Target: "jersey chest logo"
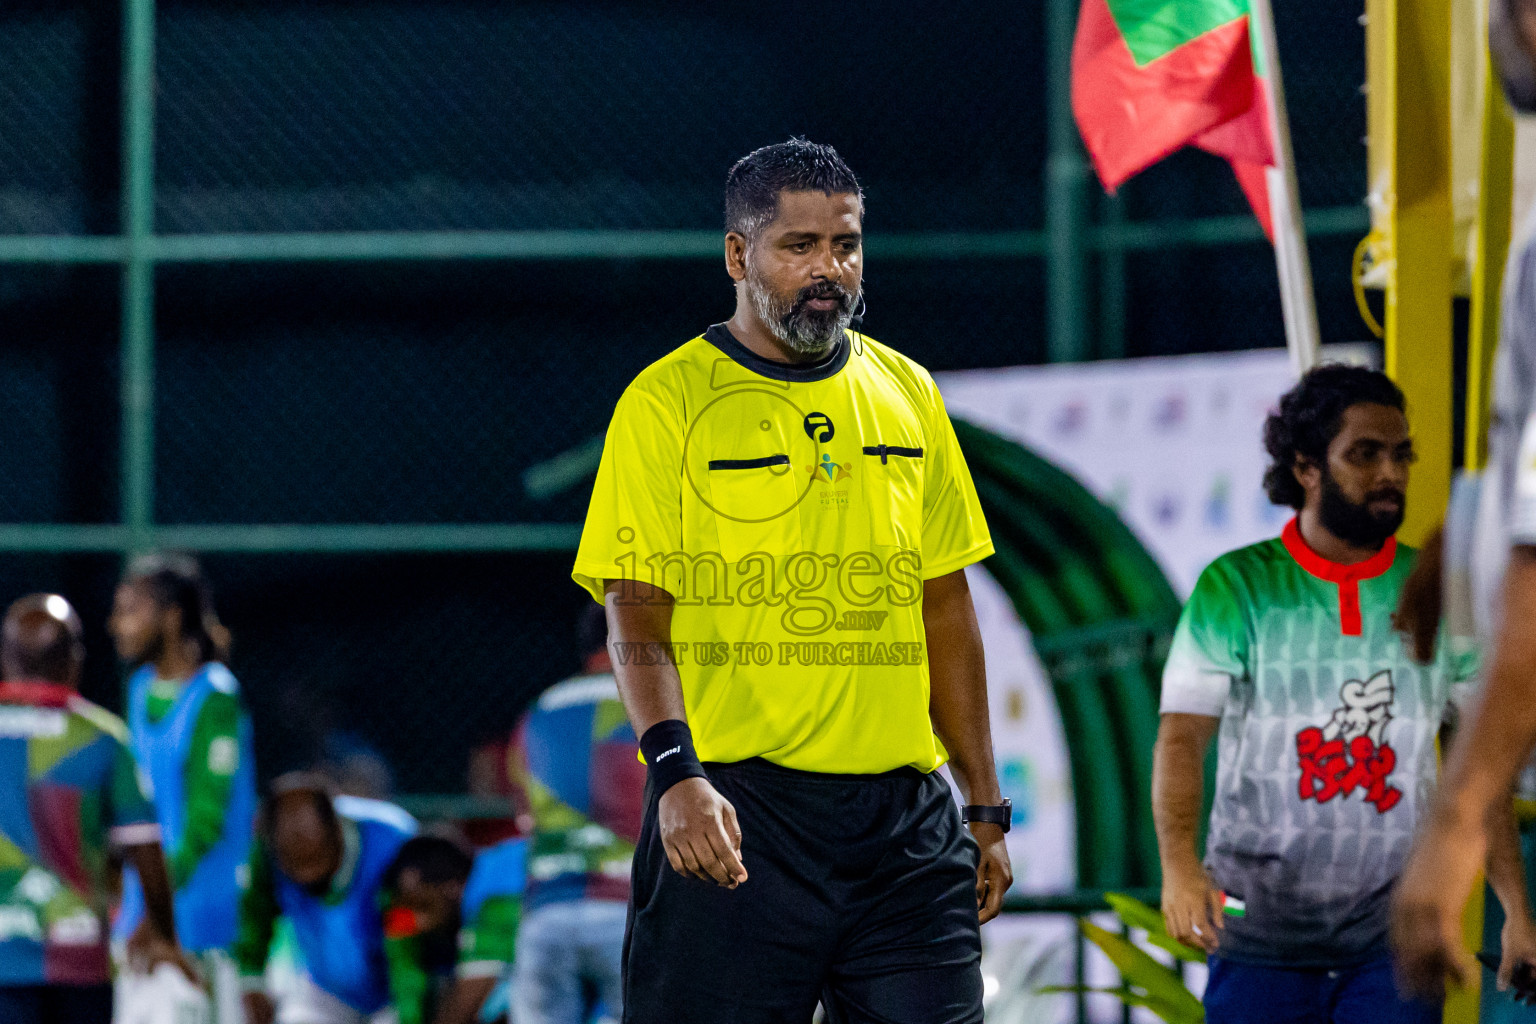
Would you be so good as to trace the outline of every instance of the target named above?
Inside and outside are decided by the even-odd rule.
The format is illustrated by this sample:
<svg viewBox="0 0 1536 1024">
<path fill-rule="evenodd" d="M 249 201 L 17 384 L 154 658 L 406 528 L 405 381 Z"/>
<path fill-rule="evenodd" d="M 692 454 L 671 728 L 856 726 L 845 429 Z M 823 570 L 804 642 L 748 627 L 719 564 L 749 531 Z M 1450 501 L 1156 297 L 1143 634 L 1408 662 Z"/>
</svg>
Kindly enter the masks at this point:
<svg viewBox="0 0 1536 1024">
<path fill-rule="evenodd" d="M 831 440 L 835 433 L 835 427 L 830 417 L 823 413 L 814 411 L 804 415 L 802 426 L 806 435 L 814 441 L 825 443 Z"/>
<path fill-rule="evenodd" d="M 849 478 L 852 474 L 852 463 L 841 464 L 833 461 L 831 455 L 823 452 L 820 462 L 804 467 L 809 474 L 819 482 L 834 483 Z"/>
<path fill-rule="evenodd" d="M 1294 737 L 1300 770 L 1299 797 L 1323 803 L 1361 791 L 1365 801 L 1383 814 L 1400 802 L 1403 792 L 1387 782 L 1396 765 L 1395 751 L 1384 739 L 1384 730 L 1392 718 L 1391 709 L 1395 694 L 1391 670 L 1382 670 L 1363 681 L 1350 679 L 1341 689 L 1341 704 L 1324 726 L 1304 728 Z"/>
</svg>

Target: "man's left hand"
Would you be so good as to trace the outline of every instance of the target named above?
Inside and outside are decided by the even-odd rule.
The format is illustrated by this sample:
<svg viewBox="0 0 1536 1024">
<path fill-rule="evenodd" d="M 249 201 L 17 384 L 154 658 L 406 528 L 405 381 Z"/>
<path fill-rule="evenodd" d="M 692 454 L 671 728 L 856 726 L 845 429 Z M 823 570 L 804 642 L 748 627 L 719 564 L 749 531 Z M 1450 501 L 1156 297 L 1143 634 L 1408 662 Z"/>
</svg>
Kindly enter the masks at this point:
<svg viewBox="0 0 1536 1024">
<path fill-rule="evenodd" d="M 1524 966 L 1527 973 L 1536 971 L 1536 922 L 1526 913 L 1520 913 L 1518 907 L 1516 913 L 1507 919 L 1502 931 L 1502 958 L 1497 974 L 1497 984 L 1500 991 L 1509 991 L 1513 985 L 1517 973 Z M 1529 998 L 1530 992 L 1523 988 L 1515 994 L 1517 999 Z"/>
<path fill-rule="evenodd" d="M 995 918 L 1000 912 L 1003 899 L 1013 880 L 1011 865 L 1002 828 L 994 823 L 972 822 L 969 827 L 979 848 L 979 856 L 976 880 L 977 907 L 980 923 L 984 924 Z"/>
<path fill-rule="evenodd" d="M 1429 822 L 1421 832 L 1392 897 L 1390 939 L 1399 988 L 1407 995 L 1432 999 L 1444 997 L 1447 978 L 1464 987 L 1476 976 L 1476 965 L 1462 948 L 1461 926 L 1462 912 L 1479 866 L 1485 861 L 1486 833 L 1473 828 L 1457 827 L 1432 812 Z"/>
</svg>

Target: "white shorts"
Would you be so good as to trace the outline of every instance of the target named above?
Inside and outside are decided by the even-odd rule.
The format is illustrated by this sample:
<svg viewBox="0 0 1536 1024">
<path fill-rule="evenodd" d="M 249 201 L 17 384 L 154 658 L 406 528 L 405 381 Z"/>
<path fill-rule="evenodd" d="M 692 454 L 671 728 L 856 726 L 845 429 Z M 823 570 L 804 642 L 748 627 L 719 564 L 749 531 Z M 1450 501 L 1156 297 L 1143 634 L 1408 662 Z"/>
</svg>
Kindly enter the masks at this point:
<svg viewBox="0 0 1536 1024">
<path fill-rule="evenodd" d="M 394 1008 L 387 1008 L 370 1015 L 356 1010 L 317 985 L 305 974 L 293 979 L 292 983 L 277 1001 L 276 1024 L 397 1024 L 398 1018 Z"/>
</svg>

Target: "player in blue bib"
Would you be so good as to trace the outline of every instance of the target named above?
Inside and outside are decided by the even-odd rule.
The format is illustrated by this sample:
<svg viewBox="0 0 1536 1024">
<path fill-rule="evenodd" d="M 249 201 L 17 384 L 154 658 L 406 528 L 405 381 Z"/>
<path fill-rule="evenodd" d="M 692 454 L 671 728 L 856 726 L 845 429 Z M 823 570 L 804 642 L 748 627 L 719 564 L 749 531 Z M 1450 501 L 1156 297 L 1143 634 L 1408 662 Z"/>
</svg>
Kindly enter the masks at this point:
<svg viewBox="0 0 1536 1024">
<path fill-rule="evenodd" d="M 233 1010 L 237 995 L 233 969 L 226 954 L 236 937 L 240 877 L 250 849 L 257 802 L 251 723 L 242 705 L 238 682 L 223 663 L 230 637 L 215 615 L 210 591 L 195 560 L 179 556 L 151 556 L 134 562 L 117 590 L 110 626 L 120 657 L 137 668 L 130 680 L 127 713 L 132 751 L 149 784 L 175 891 L 176 924 L 186 950 L 201 956 L 221 1012 Z M 115 928 L 115 939 L 126 940 L 143 920 L 143 897 L 136 872 L 125 871 L 123 909 Z"/>
<path fill-rule="evenodd" d="M 263 978 L 276 919 L 280 914 L 290 920 L 306 974 L 302 990 L 292 997 L 297 1004 L 283 1015 L 320 1024 L 363 1024 L 391 1006 L 383 921 L 385 879 L 402 846 L 417 831 L 417 821 L 394 804 L 331 794 L 323 778 L 297 773 L 277 779 L 261 813 L 258 839 L 250 862 L 250 885 L 240 902 L 240 935 L 234 951 L 244 987 L 247 1018 L 252 1024 L 271 1024 L 277 1009 L 264 990 Z"/>
</svg>

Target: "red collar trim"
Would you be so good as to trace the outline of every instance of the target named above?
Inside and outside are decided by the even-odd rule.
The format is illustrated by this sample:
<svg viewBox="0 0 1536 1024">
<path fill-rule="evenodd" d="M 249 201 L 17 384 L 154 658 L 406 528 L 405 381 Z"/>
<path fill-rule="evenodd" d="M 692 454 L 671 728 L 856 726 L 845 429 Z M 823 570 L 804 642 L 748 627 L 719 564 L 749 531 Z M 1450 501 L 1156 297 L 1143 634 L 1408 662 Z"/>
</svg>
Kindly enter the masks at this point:
<svg viewBox="0 0 1536 1024">
<path fill-rule="evenodd" d="M 0 681 L 0 703 L 28 705 L 61 709 L 67 707 L 75 695 L 75 690 L 63 684 L 42 681 L 20 680 L 18 681 Z"/>
<path fill-rule="evenodd" d="M 1368 559 L 1358 563 L 1344 564 L 1333 562 L 1319 555 L 1308 546 L 1300 532 L 1298 518 L 1293 518 L 1284 527 L 1281 537 L 1284 546 L 1296 562 L 1309 573 L 1322 580 L 1338 584 L 1348 583 L 1380 576 L 1390 569 L 1395 559 L 1397 544 L 1395 537 L 1389 537 L 1379 552 Z"/>
</svg>

